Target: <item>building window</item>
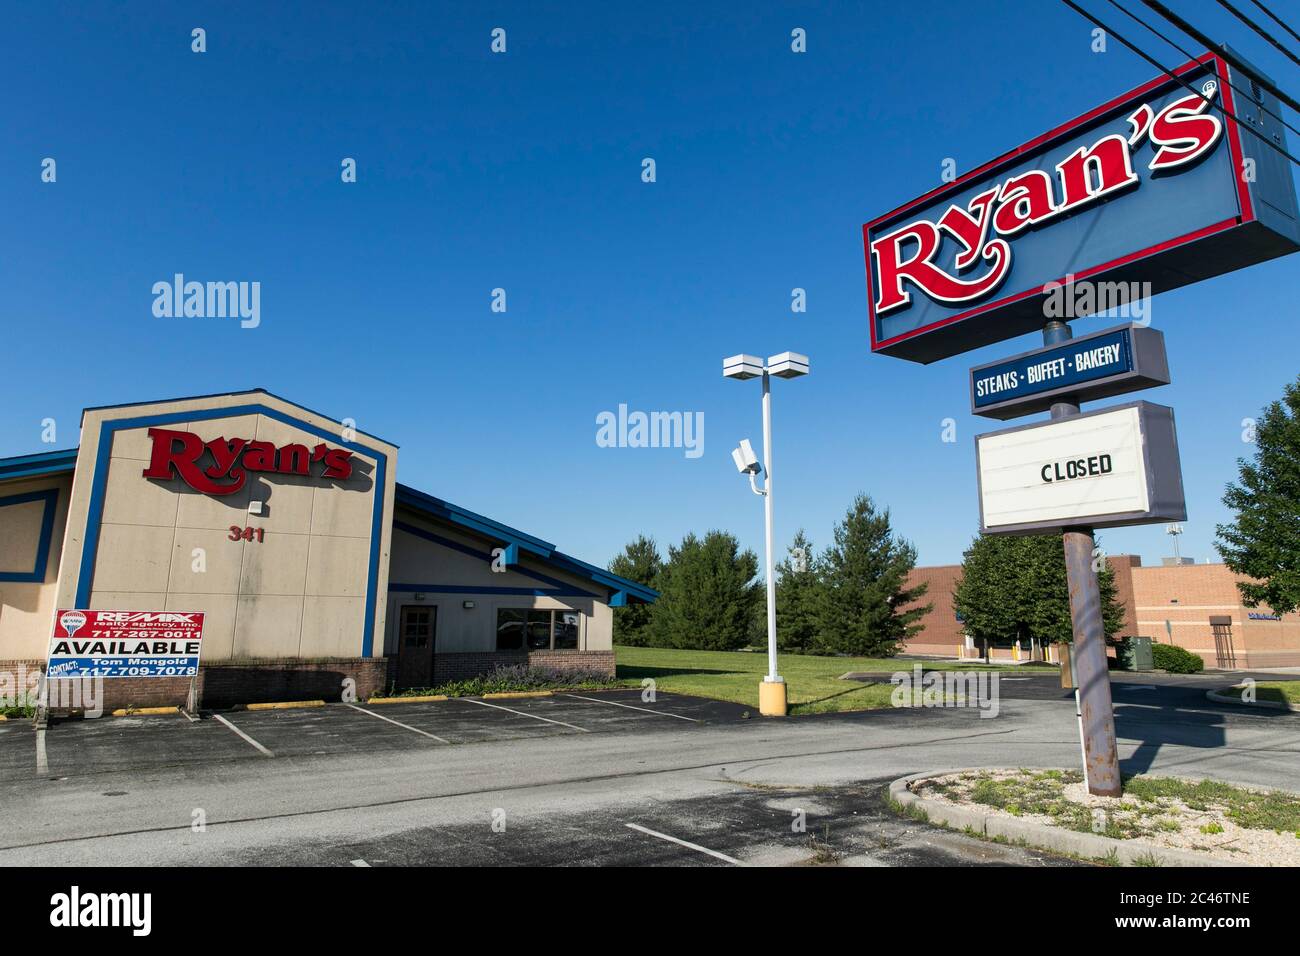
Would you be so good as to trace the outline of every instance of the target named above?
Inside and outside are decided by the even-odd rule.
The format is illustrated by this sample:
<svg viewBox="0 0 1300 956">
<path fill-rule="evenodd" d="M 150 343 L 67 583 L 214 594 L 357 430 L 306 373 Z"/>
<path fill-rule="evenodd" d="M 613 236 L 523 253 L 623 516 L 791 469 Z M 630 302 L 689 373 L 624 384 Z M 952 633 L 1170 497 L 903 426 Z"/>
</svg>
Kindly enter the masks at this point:
<svg viewBox="0 0 1300 956">
<path fill-rule="evenodd" d="M 572 610 L 526 609 L 502 608 L 497 611 L 497 651 L 523 650 L 579 649 L 580 613 Z"/>
<path fill-rule="evenodd" d="M 523 646 L 523 638 L 527 621 L 527 610 L 518 609 L 499 609 L 497 619 L 497 650 L 520 650 Z"/>
</svg>

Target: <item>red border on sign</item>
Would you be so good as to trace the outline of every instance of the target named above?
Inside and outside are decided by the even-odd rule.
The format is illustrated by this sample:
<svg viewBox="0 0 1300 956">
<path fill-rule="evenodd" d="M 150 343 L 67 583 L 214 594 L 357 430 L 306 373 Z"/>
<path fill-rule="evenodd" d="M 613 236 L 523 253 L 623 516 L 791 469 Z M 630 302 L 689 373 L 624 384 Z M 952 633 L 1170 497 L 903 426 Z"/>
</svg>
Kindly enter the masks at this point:
<svg viewBox="0 0 1300 956">
<path fill-rule="evenodd" d="M 869 234 L 871 229 L 881 223 L 901 215 L 919 205 L 927 204 L 961 188 L 966 184 L 1016 160 L 1028 153 L 1063 138 L 1077 128 L 1173 81 L 1165 76 L 1151 80 L 1024 144 L 985 163 L 954 181 L 937 188 L 863 225 L 863 239 L 871 348 L 874 353 L 882 348 L 1038 294 L 1049 281 L 1065 282 L 1064 275 L 1033 287 L 884 340 L 877 340 L 877 320 L 872 283 L 872 267 Z M 1231 218 L 1073 274 L 1076 281 L 1256 220 L 1248 189 L 1238 176 L 1233 176 L 1242 216 Z M 1226 62 L 1211 51 L 1171 71 L 1176 77 L 1212 62 L 1217 72 L 1224 113 L 1236 116 Z M 1243 156 L 1239 130 L 1236 123 L 1225 117 L 1226 135 L 1234 169 L 1241 169 Z"/>
</svg>

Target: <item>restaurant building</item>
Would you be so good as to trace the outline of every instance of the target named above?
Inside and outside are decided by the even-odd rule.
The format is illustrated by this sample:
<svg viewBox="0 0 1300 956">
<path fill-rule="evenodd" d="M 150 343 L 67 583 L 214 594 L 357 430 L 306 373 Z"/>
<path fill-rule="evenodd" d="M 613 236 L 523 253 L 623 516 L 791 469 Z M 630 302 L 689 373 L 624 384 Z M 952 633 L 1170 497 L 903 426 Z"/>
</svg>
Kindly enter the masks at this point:
<svg viewBox="0 0 1300 956">
<path fill-rule="evenodd" d="M 488 671 L 502 663 L 613 673 L 612 608 L 655 600 L 657 592 L 561 552 L 551 543 L 397 481 L 398 446 L 261 390 L 163 401 L 85 409 L 78 448 L 0 460 L 0 675 L 12 688 L 45 664 L 56 609 L 203 612 L 203 635 L 198 687 L 203 705 L 371 694 L 392 688 L 423 687 Z M 189 677 L 105 678 L 103 707 L 182 704 L 191 685 Z"/>
</svg>

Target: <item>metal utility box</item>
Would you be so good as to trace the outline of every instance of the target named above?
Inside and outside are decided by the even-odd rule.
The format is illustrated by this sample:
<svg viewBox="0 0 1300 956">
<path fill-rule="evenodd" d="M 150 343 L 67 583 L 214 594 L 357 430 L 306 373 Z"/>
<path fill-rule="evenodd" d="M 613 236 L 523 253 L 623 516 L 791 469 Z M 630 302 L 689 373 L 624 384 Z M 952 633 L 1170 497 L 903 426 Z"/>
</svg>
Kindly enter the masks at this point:
<svg viewBox="0 0 1300 956">
<path fill-rule="evenodd" d="M 1148 637 L 1136 637 L 1132 639 L 1133 644 L 1132 667 L 1134 671 L 1149 671 L 1154 670 L 1152 644 L 1152 639 Z"/>
</svg>

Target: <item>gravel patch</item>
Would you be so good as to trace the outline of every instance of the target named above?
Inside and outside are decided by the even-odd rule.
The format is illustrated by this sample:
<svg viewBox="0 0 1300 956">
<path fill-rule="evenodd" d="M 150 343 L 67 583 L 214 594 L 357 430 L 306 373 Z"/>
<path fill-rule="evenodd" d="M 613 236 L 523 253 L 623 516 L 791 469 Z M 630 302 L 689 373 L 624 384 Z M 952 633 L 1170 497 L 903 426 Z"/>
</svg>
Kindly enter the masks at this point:
<svg viewBox="0 0 1300 956">
<path fill-rule="evenodd" d="M 1300 866 L 1300 795 L 1232 786 L 1211 781 L 1194 782 L 1175 778 L 1142 776 L 1125 779 L 1123 797 L 1113 798 L 1089 795 L 1080 773 L 1071 771 L 1011 769 L 950 774 L 919 781 L 910 788 L 919 796 L 958 806 L 975 808 L 986 814 L 1029 821 L 1053 827 L 1101 835 L 1167 849 L 1194 852 L 1239 865 Z"/>
</svg>

